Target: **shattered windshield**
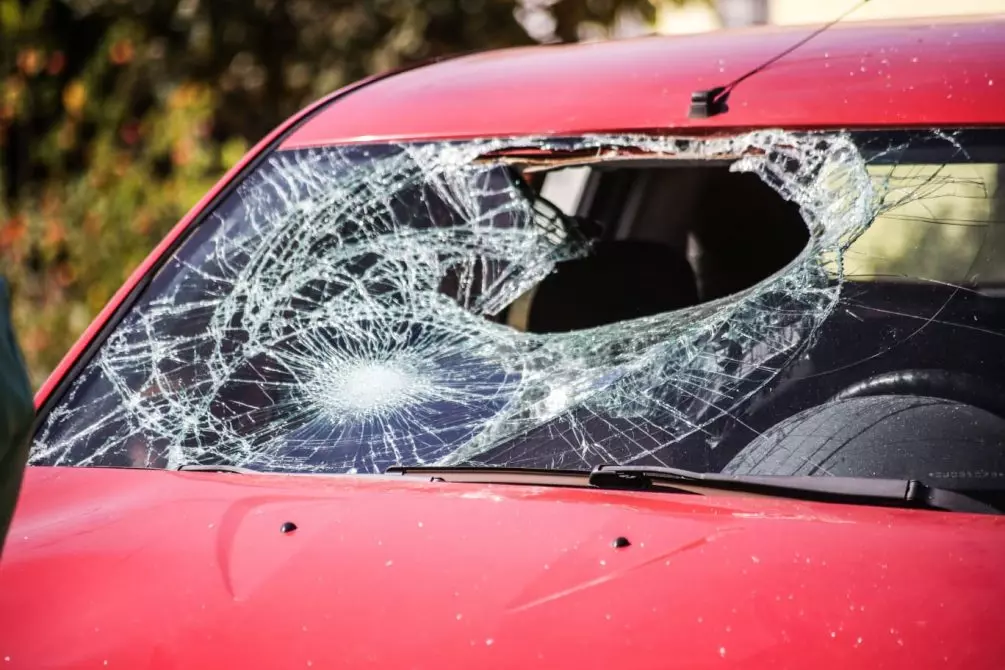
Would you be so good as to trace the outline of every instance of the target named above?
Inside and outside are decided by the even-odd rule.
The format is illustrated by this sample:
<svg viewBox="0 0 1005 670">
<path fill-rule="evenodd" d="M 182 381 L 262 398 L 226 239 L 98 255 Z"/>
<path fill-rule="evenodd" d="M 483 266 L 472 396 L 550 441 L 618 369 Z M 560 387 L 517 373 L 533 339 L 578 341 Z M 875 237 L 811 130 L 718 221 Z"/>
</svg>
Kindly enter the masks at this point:
<svg viewBox="0 0 1005 670">
<path fill-rule="evenodd" d="M 34 464 L 173 468 L 190 464 L 231 465 L 272 472 L 380 472 L 393 465 L 470 464 L 586 470 L 600 463 L 657 464 L 718 472 L 746 458 L 748 446 L 794 415 L 889 375 L 923 375 L 916 396 L 965 401 L 994 394 L 1003 369 L 1005 251 L 996 224 L 1002 220 L 1000 135 L 994 132 L 802 133 L 760 131 L 733 137 L 697 138 L 609 135 L 567 139 L 515 138 L 455 142 L 337 146 L 277 151 L 255 169 L 170 255 L 143 293 L 44 417 L 31 450 Z M 932 371 L 980 386 L 964 399 L 933 387 Z"/>
</svg>

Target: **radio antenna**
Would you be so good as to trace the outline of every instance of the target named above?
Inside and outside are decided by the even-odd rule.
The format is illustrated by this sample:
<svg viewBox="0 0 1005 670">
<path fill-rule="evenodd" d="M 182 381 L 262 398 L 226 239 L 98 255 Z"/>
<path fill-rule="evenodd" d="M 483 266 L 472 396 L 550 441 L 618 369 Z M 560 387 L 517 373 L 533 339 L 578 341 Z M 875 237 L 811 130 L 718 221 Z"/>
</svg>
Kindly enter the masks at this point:
<svg viewBox="0 0 1005 670">
<path fill-rule="evenodd" d="M 706 118 L 728 112 L 727 100 L 734 87 L 745 80 L 762 71 L 839 23 L 866 4 L 870 0 L 861 0 L 837 17 L 814 31 L 783 51 L 724 85 L 710 89 L 696 91 L 691 94 L 691 104 L 688 118 Z"/>
</svg>

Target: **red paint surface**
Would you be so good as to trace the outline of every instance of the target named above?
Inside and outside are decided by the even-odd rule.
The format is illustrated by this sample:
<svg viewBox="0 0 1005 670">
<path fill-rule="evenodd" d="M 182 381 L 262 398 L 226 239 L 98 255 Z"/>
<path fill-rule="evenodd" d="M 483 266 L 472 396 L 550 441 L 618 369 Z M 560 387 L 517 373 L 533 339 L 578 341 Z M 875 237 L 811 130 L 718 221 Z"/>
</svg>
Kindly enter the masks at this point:
<svg viewBox="0 0 1005 670">
<path fill-rule="evenodd" d="M 358 141 L 538 134 L 564 135 L 613 130 L 722 129 L 765 127 L 806 128 L 1005 125 L 1005 18 L 982 17 L 954 22 L 913 21 L 908 23 L 839 25 L 737 86 L 729 99 L 730 112 L 705 120 L 687 118 L 691 92 L 723 85 L 781 52 L 812 31 L 810 27 L 762 29 L 678 37 L 659 37 L 580 45 L 535 47 L 494 52 L 460 58 L 386 79 L 323 111 L 286 141 L 284 147 Z"/>
<path fill-rule="evenodd" d="M 391 478 L 253 476 L 156 471 L 32 468 L 0 567 L 0 657 L 3 668 L 112 668 L 146 669 L 289 668 L 717 668 L 846 670 L 850 667 L 1000 669 L 1005 661 L 1005 569 L 1005 518 L 813 504 L 766 499 L 414 482 Z M 610 542 L 624 534 L 632 546 L 616 551 Z M 300 528 L 285 536 L 278 528 L 290 519 Z"/>
</svg>

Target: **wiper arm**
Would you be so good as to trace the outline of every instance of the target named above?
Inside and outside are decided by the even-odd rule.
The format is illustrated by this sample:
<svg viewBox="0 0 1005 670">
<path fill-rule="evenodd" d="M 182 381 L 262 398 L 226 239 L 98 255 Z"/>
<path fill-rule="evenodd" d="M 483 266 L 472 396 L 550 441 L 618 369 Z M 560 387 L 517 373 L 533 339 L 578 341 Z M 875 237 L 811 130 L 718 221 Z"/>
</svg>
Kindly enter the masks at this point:
<svg viewBox="0 0 1005 670">
<path fill-rule="evenodd" d="M 215 465 L 191 464 L 183 464 L 174 469 L 180 471 L 199 472 L 203 472 L 247 474 L 262 474 L 262 473 L 238 466 L 221 464 Z"/>
<path fill-rule="evenodd" d="M 1000 514 L 1001 510 L 959 492 L 929 486 L 917 480 L 899 479 L 882 479 L 859 477 L 729 475 L 696 472 L 666 467 L 602 465 L 597 467 L 589 474 L 589 485 L 605 489 L 644 490 L 671 487 L 675 484 L 812 501 L 885 506 L 910 507 L 972 513 Z"/>
</svg>

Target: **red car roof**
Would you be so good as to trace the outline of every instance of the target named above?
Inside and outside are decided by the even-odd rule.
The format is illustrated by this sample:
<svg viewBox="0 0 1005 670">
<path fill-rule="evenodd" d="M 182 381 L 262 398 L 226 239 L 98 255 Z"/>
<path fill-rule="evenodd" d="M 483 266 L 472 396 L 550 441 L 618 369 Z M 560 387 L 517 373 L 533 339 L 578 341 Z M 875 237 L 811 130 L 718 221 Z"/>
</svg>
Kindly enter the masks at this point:
<svg viewBox="0 0 1005 670">
<path fill-rule="evenodd" d="M 727 113 L 707 119 L 687 118 L 691 92 L 723 85 L 788 48 L 812 31 L 812 27 L 766 28 L 678 37 L 656 37 L 588 44 L 518 48 L 467 56 L 411 70 L 375 82 L 325 107 L 286 140 L 283 148 L 344 142 L 537 134 L 570 135 L 601 131 L 773 127 L 800 128 L 1005 125 L 1005 16 L 947 20 L 837 25 L 736 87 L 731 96 Z"/>
</svg>

